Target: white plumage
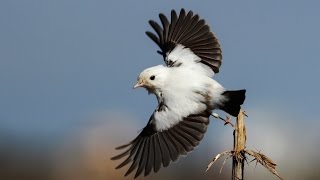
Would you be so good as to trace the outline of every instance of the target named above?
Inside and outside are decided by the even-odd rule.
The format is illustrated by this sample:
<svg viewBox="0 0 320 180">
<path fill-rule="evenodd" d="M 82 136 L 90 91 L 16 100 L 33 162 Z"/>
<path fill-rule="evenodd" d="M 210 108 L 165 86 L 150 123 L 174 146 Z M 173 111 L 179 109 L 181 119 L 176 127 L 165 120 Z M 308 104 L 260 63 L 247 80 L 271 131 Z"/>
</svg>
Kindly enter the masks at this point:
<svg viewBox="0 0 320 180">
<path fill-rule="evenodd" d="M 199 63 L 201 60 L 201 58 L 196 55 L 188 48 L 180 44 L 177 44 L 177 45 L 171 52 L 167 54 L 167 60 L 170 60 L 174 62 L 173 64 L 182 64 L 179 66 L 184 66 L 182 67 L 187 68 L 194 71 L 195 73 L 200 74 L 207 75 L 205 76 L 211 77 L 215 74 L 214 73 L 212 69 L 206 65 Z"/>
<path fill-rule="evenodd" d="M 187 48 L 181 45 L 177 45 L 175 49 L 167 57 L 175 64 L 181 64 L 176 67 L 168 67 L 160 65 L 148 68 L 141 73 L 138 79 L 144 79 L 149 87 L 149 91 L 157 96 L 159 103 L 164 102 L 166 111 L 154 111 L 154 123 L 158 131 L 166 130 L 181 121 L 185 117 L 191 114 L 195 114 L 206 110 L 208 103 L 212 109 L 216 108 L 218 103 L 224 98 L 220 95 L 226 90 L 217 82 L 209 77 L 214 74 L 212 70 L 200 62 L 200 58 Z M 155 80 L 150 80 L 150 76 L 155 76 Z"/>
<path fill-rule="evenodd" d="M 158 101 L 158 106 L 152 114 L 147 124 L 136 138 L 128 144 L 115 148 L 119 150 L 126 149 L 124 152 L 111 159 L 116 160 L 128 156 L 123 162 L 116 167 L 118 169 L 130 163 L 131 164 L 125 175 L 126 176 L 137 168 L 135 177 L 138 177 L 143 171 L 145 176 L 149 174 L 153 168 L 155 173 L 162 167 L 167 167 L 171 161 L 177 161 L 180 156 L 192 151 L 201 141 L 207 129 L 209 122 L 209 117 L 214 109 L 220 109 L 234 116 L 238 114 L 240 109 L 240 105 L 244 102 L 245 96 L 245 90 L 232 91 L 228 91 L 211 77 L 218 73 L 221 65 L 222 55 L 220 45 L 217 39 L 203 19 L 201 19 L 190 10 L 187 14 L 183 8 L 178 17 L 174 9 L 171 13 L 170 23 L 164 14 L 159 15 L 161 21 L 162 27 L 157 23 L 153 21 L 148 21 L 157 34 L 149 32 L 145 32 L 162 50 L 157 52 L 163 56 L 166 66 L 160 65 L 148 68 L 142 71 L 134 88 L 143 87 L 150 93 L 155 94 Z"/>
</svg>

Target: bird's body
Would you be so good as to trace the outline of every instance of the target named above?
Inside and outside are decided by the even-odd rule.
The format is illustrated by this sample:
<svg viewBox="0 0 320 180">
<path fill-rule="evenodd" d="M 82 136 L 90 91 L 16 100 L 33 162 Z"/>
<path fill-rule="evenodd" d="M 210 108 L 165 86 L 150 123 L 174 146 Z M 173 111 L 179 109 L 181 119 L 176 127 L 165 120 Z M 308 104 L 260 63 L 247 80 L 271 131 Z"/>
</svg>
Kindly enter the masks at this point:
<svg viewBox="0 0 320 180">
<path fill-rule="evenodd" d="M 162 14 L 159 15 L 163 28 L 153 21 L 149 21 L 159 37 L 148 31 L 147 35 L 160 47 L 166 66 L 160 65 L 148 68 L 142 71 L 134 88 L 143 87 L 156 96 L 158 101 L 158 105 L 152 114 L 146 126 L 136 138 L 128 144 L 121 146 L 115 149 L 127 149 L 121 154 L 112 158 L 114 161 L 128 155 L 128 158 L 115 168 L 120 168 L 131 162 L 131 165 L 126 174 L 130 174 L 134 169 L 138 168 L 135 177 L 140 175 L 144 170 L 144 175 L 148 175 L 152 169 L 156 172 L 160 169 L 161 165 L 165 167 L 169 165 L 170 161 L 176 161 L 180 156 L 192 151 L 199 143 L 202 139 L 209 123 L 209 117 L 212 111 L 216 109 L 220 109 L 234 116 L 238 114 L 245 98 L 245 90 L 229 91 L 212 78 L 214 74 L 219 72 L 222 59 L 220 45 L 214 34 L 209 29 L 208 25 L 197 15 L 193 15 L 192 11 L 189 11 L 187 15 L 182 8 L 178 17 L 175 11 L 171 11 L 171 22 Z"/>
<path fill-rule="evenodd" d="M 225 98 L 221 94 L 226 90 L 217 82 L 208 76 L 198 73 L 196 69 L 190 68 L 186 68 L 182 66 L 170 68 L 160 65 L 153 67 L 147 69 L 141 73 L 142 76 L 146 76 L 147 81 L 152 82 L 149 77 L 156 73 L 154 81 L 158 80 L 157 87 L 152 86 L 148 88 L 150 93 L 154 93 L 158 100 L 159 105 L 155 111 L 154 114 L 156 129 L 160 131 L 167 129 L 178 123 L 184 117 L 186 117 L 191 114 L 202 112 L 208 109 L 212 110 L 217 108 L 219 103 Z"/>
</svg>

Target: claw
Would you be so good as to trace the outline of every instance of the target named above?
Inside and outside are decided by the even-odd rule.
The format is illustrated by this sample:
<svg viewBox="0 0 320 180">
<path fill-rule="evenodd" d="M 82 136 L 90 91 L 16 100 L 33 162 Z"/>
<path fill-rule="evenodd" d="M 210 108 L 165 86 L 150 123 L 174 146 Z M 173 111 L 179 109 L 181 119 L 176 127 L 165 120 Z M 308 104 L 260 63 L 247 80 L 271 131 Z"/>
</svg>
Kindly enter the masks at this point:
<svg viewBox="0 0 320 180">
<path fill-rule="evenodd" d="M 247 118 L 248 116 L 245 111 L 242 112 Z"/>
<path fill-rule="evenodd" d="M 231 117 L 227 115 L 226 114 L 226 119 L 224 119 L 224 123 L 225 121 L 224 125 L 230 124 L 233 128 L 234 126 L 231 121 Z"/>
<path fill-rule="evenodd" d="M 221 120 L 225 122 L 224 125 L 228 125 L 229 123 L 233 128 L 234 126 L 231 121 L 231 117 L 227 115 L 226 114 L 226 119 L 225 119 L 221 117 L 217 114 L 216 113 L 212 113 L 211 115 L 216 118 Z"/>
</svg>

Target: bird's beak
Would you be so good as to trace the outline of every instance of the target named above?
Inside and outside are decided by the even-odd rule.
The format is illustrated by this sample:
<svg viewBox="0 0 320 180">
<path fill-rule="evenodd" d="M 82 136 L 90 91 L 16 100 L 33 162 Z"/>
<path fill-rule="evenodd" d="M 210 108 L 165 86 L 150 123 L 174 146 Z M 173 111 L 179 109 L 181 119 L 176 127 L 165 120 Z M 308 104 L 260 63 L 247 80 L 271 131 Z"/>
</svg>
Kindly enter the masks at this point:
<svg viewBox="0 0 320 180">
<path fill-rule="evenodd" d="M 138 81 L 133 87 L 133 89 L 135 89 L 139 87 L 143 87 L 145 85 L 142 81 Z"/>
</svg>

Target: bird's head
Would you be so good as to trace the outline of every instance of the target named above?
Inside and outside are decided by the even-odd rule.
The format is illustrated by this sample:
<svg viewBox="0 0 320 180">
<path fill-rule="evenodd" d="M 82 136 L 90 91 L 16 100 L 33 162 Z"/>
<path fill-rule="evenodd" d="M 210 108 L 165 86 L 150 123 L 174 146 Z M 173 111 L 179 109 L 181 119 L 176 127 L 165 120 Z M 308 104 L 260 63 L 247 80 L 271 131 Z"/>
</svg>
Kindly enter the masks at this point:
<svg viewBox="0 0 320 180">
<path fill-rule="evenodd" d="M 133 88 L 144 87 L 150 93 L 154 93 L 158 90 L 161 90 L 162 87 L 164 87 L 165 82 L 167 75 L 167 68 L 161 65 L 156 66 L 152 67 L 146 69 L 140 73 L 139 77 L 137 78 L 137 82 L 134 86 Z"/>
</svg>

